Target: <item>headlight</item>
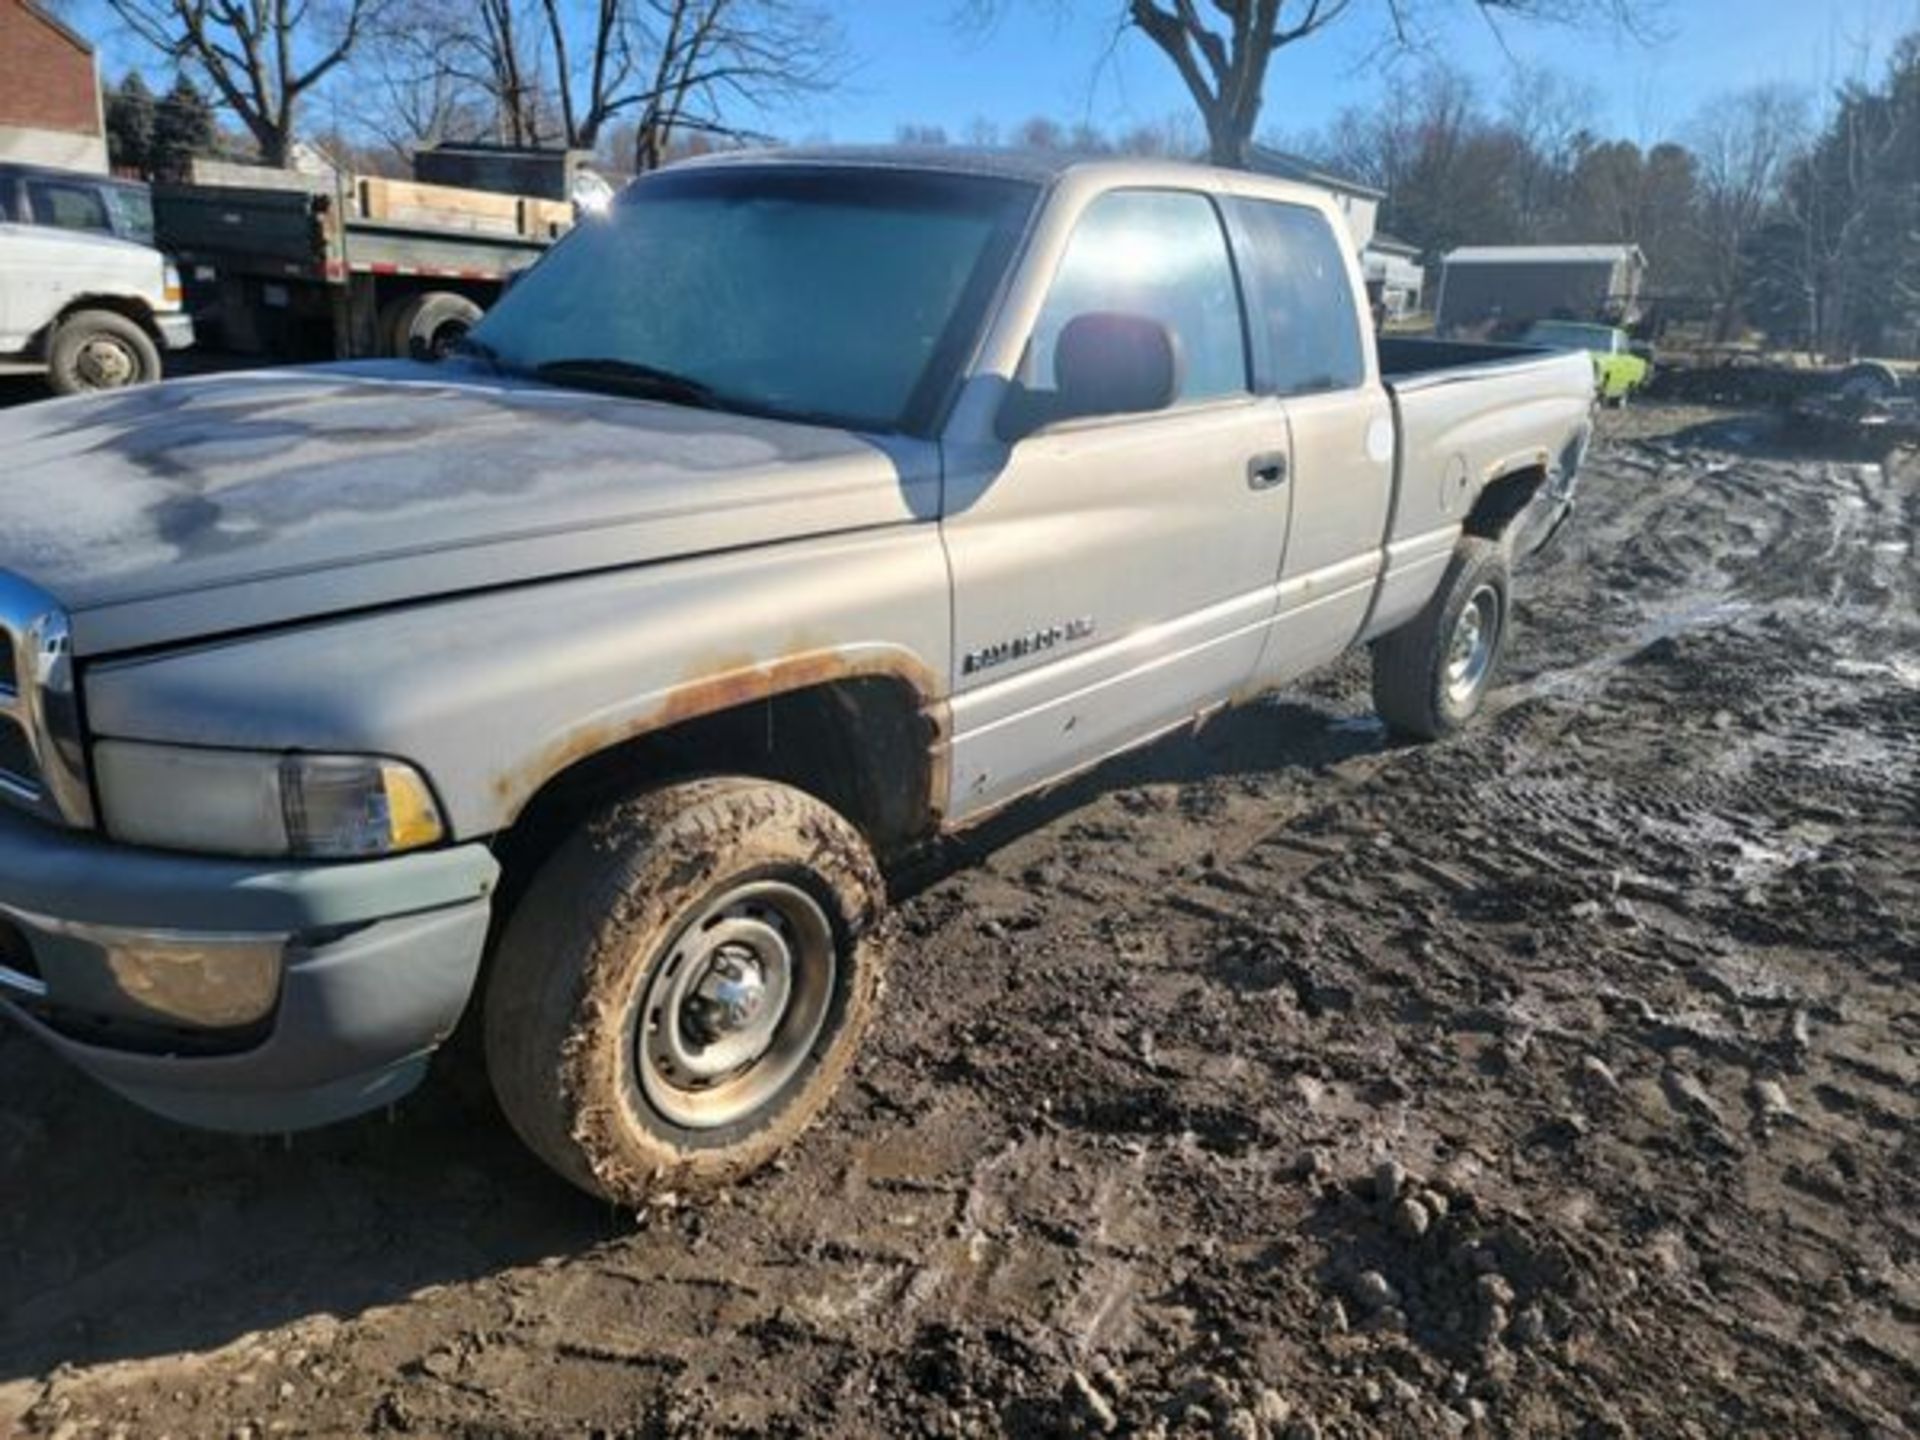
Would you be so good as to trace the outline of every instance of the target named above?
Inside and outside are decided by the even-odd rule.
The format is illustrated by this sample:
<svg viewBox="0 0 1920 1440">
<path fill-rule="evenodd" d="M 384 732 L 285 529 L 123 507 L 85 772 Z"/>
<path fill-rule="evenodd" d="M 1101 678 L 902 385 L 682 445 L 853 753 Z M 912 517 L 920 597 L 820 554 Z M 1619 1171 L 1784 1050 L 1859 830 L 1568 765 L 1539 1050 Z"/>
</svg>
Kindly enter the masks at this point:
<svg viewBox="0 0 1920 1440">
<path fill-rule="evenodd" d="M 173 260 L 166 260 L 163 264 L 163 296 L 165 308 L 177 309 L 183 304 L 184 292 L 180 273 Z"/>
<path fill-rule="evenodd" d="M 95 772 L 106 830 L 114 839 L 128 844 L 242 856 L 348 859 L 395 854 L 432 844 L 444 838 L 445 829 L 430 789 L 421 774 L 404 763 L 376 758 L 301 754 L 282 755 L 107 741 L 94 747 Z"/>
</svg>

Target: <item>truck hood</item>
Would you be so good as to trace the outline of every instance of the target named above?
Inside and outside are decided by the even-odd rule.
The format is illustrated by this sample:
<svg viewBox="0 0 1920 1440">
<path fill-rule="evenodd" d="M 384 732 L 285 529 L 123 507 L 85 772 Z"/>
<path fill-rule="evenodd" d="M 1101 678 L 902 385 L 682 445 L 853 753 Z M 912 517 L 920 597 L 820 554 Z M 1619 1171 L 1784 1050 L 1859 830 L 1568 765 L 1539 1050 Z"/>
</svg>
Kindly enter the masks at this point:
<svg viewBox="0 0 1920 1440">
<path fill-rule="evenodd" d="M 80 655 L 139 648 L 386 604 L 807 536 L 929 519 L 938 513 L 938 454 L 934 445 L 588 393 L 486 374 L 475 366 L 373 362 L 234 374 L 22 407 L 0 417 L 0 569 L 32 581 L 67 609 Z"/>
<path fill-rule="evenodd" d="M 150 270 L 157 282 L 163 256 L 155 246 L 128 238 L 101 234 L 97 232 L 27 225 L 17 232 L 52 241 L 56 239 L 61 247 L 76 256 L 88 251 L 95 252 L 88 262 L 99 265 L 113 265 L 124 270 Z"/>
</svg>

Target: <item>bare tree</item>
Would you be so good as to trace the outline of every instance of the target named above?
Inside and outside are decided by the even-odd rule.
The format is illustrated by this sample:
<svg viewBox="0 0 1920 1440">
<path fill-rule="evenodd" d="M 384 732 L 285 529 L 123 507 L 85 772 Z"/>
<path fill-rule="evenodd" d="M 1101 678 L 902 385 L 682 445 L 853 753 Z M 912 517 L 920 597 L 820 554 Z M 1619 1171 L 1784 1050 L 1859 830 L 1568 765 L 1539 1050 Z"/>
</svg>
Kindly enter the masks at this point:
<svg viewBox="0 0 1920 1440">
<path fill-rule="evenodd" d="M 1779 195 L 1789 165 L 1804 143 L 1807 129 L 1807 102 L 1799 90 L 1779 85 L 1761 85 L 1710 102 L 1693 123 L 1690 141 L 1696 157 L 1699 204 L 1697 215 L 1707 282 L 1718 313 L 1717 330 L 1722 339 L 1735 327 L 1749 277 L 1749 246 Z"/>
<path fill-rule="evenodd" d="M 1486 116 L 1470 76 L 1437 60 L 1422 66 L 1414 83 L 1404 80 L 1384 86 L 1376 105 L 1345 110 L 1321 137 L 1303 136 L 1294 143 L 1332 167 L 1387 193 L 1379 218 L 1381 228 L 1437 253 L 1464 243 L 1498 243 L 1522 238 L 1522 223 L 1516 208 L 1517 179 L 1530 163 L 1524 139 Z"/>
<path fill-rule="evenodd" d="M 753 116 L 828 88 L 839 76 L 844 61 L 839 28 L 828 11 L 796 0 L 645 0 L 653 63 L 643 96 L 634 160 L 636 172 L 654 169 L 663 161 L 672 135 L 689 132 L 733 139 L 754 135 L 738 118 L 742 111 Z"/>
<path fill-rule="evenodd" d="M 969 123 L 965 132 L 967 145 L 982 148 L 992 148 L 1001 144 L 1001 132 L 998 123 L 984 116 L 975 116 Z"/>
<path fill-rule="evenodd" d="M 395 0 L 385 12 L 375 42 L 362 47 L 349 63 L 351 102 L 336 96 L 335 128 L 370 131 L 402 166 L 410 162 L 414 151 L 446 141 L 491 137 L 519 144 L 538 143 L 540 110 L 537 84 L 519 85 L 515 78 L 532 70 L 519 59 L 519 29 L 510 29 L 511 46 L 498 45 L 488 14 L 495 0 L 484 0 L 470 8 L 451 8 L 436 0 Z"/>
<path fill-rule="evenodd" d="M 294 138 L 299 103 L 349 57 L 381 9 L 384 0 L 340 0 L 318 9 L 315 0 L 107 0 L 112 10 L 139 39 L 174 62 L 203 72 L 221 101 L 251 133 L 264 164 L 285 165 Z"/>
<path fill-rule="evenodd" d="M 1569 24 L 1610 21 L 1636 31 L 1644 29 L 1646 11 L 1660 0 L 1122 0 L 1120 26 L 1137 30 L 1171 61 L 1197 107 L 1207 132 L 1209 157 L 1217 164 L 1245 166 L 1265 101 L 1268 73 L 1276 54 L 1337 24 L 1369 12 L 1384 23 L 1386 44 L 1416 49 L 1430 39 L 1430 16 L 1447 7 L 1475 10 L 1496 25 L 1505 19 Z M 977 21 L 993 17 L 1007 0 L 970 0 L 961 9 Z"/>
<path fill-rule="evenodd" d="M 543 101 L 538 56 L 530 51 L 529 28 L 518 0 L 478 0 L 474 7 L 477 28 L 471 33 L 466 49 L 478 59 L 481 82 L 494 104 L 498 137 L 506 143 L 519 146 L 538 145 L 543 137 Z"/>
<path fill-rule="evenodd" d="M 1569 199 L 1565 181 L 1592 143 L 1600 96 L 1593 84 L 1542 66 L 1522 66 L 1512 73 L 1501 109 L 1502 125 L 1520 141 L 1516 170 L 1512 180 L 1514 206 L 1521 229 L 1530 233 L 1546 233 L 1564 215 Z"/>
<path fill-rule="evenodd" d="M 558 145 L 595 151 L 619 166 L 653 169 L 674 153 L 755 136 L 752 121 L 835 82 L 842 67 L 841 31 L 827 7 L 802 0 L 477 0 L 451 7 L 438 0 L 386 0 L 394 7 L 381 44 L 359 67 L 386 98 L 376 127 L 397 146 L 485 135 L 514 145 Z"/>
<path fill-rule="evenodd" d="M 1884 87 L 1856 77 L 1843 86 L 1823 130 L 1790 167 L 1782 185 L 1781 210 L 1757 257 L 1767 267 L 1776 311 L 1785 285 L 1794 289 L 1804 319 L 1799 327 L 1815 347 L 1844 352 L 1875 341 L 1920 310 L 1920 234 L 1915 234 L 1914 210 L 1920 206 L 1920 31 L 1896 44 Z"/>
<path fill-rule="evenodd" d="M 597 144 L 601 131 L 622 112 L 642 102 L 644 94 L 637 81 L 643 67 L 638 43 L 644 0 L 591 0 L 583 45 L 575 45 L 569 29 L 574 5 L 563 6 L 559 0 L 539 0 L 546 41 L 551 51 L 558 109 L 567 145 L 591 149 Z M 511 0 L 492 0 L 504 6 Z"/>
</svg>

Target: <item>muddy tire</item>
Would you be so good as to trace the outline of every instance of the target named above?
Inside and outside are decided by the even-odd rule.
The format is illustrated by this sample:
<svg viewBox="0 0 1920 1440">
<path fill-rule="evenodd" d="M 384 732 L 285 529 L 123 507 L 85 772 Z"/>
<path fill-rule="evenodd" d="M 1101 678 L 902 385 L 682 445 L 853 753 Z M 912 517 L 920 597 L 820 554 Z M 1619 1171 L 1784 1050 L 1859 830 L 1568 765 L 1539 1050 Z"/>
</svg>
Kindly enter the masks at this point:
<svg viewBox="0 0 1920 1440">
<path fill-rule="evenodd" d="M 836 812 L 801 791 L 755 779 L 721 778 L 673 785 L 621 802 L 596 816 L 560 847 L 533 881 L 502 936 L 485 994 L 484 1041 L 492 1087 L 516 1132 L 547 1164 L 588 1193 L 631 1206 L 660 1191 L 697 1192 L 730 1183 L 772 1159 L 819 1114 L 842 1080 L 876 1006 L 885 956 L 873 927 L 884 902 L 884 883 L 864 838 Z"/>
<path fill-rule="evenodd" d="M 1492 540 L 1469 538 L 1460 543 L 1436 594 L 1418 617 L 1375 642 L 1372 648 L 1372 690 L 1376 710 L 1392 732 L 1417 739 L 1435 740 L 1455 732 L 1473 718 L 1483 704 L 1505 644 L 1509 617 L 1509 569 L 1503 546 Z"/>
<path fill-rule="evenodd" d="M 135 320 L 108 310 L 82 310 L 60 319 L 48 345 L 48 378 L 51 389 L 58 395 L 75 395 L 156 382 L 162 377 L 162 362 L 156 343 Z"/>
<path fill-rule="evenodd" d="M 484 313 L 479 305 L 465 296 L 452 292 L 426 292 L 407 301 L 399 307 L 391 319 L 393 352 L 397 357 L 428 361 L 440 361 L 479 322 Z"/>
</svg>

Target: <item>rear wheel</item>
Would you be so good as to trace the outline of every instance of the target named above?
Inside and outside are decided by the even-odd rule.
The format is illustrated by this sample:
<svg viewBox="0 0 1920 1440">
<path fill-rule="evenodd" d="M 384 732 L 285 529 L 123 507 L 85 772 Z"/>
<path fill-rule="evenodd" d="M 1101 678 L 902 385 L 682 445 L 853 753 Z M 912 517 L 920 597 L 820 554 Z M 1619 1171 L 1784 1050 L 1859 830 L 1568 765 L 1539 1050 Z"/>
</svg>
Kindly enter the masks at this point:
<svg viewBox="0 0 1920 1440">
<path fill-rule="evenodd" d="M 1460 544 L 1435 596 L 1416 618 L 1373 644 L 1373 696 L 1379 716 L 1397 733 L 1429 741 L 1452 733 L 1472 719 L 1482 706 L 1505 643 L 1508 620 L 1509 575 L 1504 549 L 1492 539 L 1468 538 Z"/>
<path fill-rule="evenodd" d="M 391 335 L 395 355 L 402 357 L 435 362 L 446 357 L 481 318 L 484 312 L 474 301 L 454 292 L 427 292 L 402 303 L 393 314 Z"/>
<path fill-rule="evenodd" d="M 115 389 L 157 381 L 161 376 L 161 359 L 155 342 L 138 323 L 114 311 L 82 310 L 60 319 L 48 347 L 49 384 L 56 394 L 68 395 Z"/>
<path fill-rule="evenodd" d="M 502 1107 L 519 1135 L 558 1172 L 585 1190 L 618 1203 L 637 1204 L 659 1190 L 695 1191 L 728 1183 L 771 1159 L 816 1117 L 838 1087 L 872 1015 L 882 974 L 882 950 L 870 932 L 885 895 L 878 869 L 858 831 L 826 805 L 790 787 L 748 779 L 715 779 L 670 786 L 615 805 L 564 844 L 539 874 L 505 930 L 486 991 L 485 1037 L 489 1074 Z"/>
</svg>

